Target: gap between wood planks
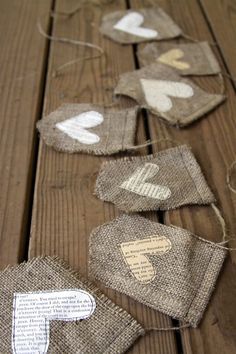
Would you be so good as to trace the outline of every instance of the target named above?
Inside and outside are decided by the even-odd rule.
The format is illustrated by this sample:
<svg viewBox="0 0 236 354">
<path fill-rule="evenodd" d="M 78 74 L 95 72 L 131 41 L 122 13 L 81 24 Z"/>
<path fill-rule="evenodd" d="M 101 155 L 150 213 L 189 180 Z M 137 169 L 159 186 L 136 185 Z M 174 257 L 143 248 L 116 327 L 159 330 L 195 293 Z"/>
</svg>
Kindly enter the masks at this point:
<svg viewBox="0 0 236 354">
<path fill-rule="evenodd" d="M 185 351 L 184 350 L 182 340 L 180 333 L 180 331 L 174 331 L 174 336 L 178 353 L 181 354 Z M 144 120 L 144 125 L 145 133 L 147 137 L 147 140 L 151 140 L 151 135 L 149 130 L 148 121 L 148 116 L 147 111 L 146 109 L 142 109 L 142 116 Z M 140 69 L 140 64 L 137 55 L 138 44 L 132 44 L 134 60 L 135 65 L 135 69 Z M 162 224 L 164 224 L 164 211 L 157 211 L 158 222 Z M 173 327 L 177 327 L 181 326 L 181 325 L 180 321 L 173 319 L 171 319 L 171 320 Z M 152 146 L 151 145 L 147 147 L 147 153 L 150 154 L 154 153 Z M 130 0 L 126 0 L 126 3 L 127 9 L 131 9 Z"/>
<path fill-rule="evenodd" d="M 39 135 L 35 132 L 36 137 L 35 138 L 35 146 L 32 152 L 32 158 L 31 175 L 32 173 L 31 183 L 29 189 L 29 208 L 26 219 L 27 219 L 25 234 L 25 240 L 24 238 L 25 243 L 23 248 L 25 250 L 22 254 L 21 262 L 29 260 L 28 258 L 30 239 L 31 226 L 33 210 L 33 205 L 34 195 L 36 183 L 37 167 L 39 147 L 39 141 L 40 143 Z M 38 107 L 37 121 L 42 118 L 43 110 L 43 104 L 45 96 L 46 87 L 48 70 L 50 49 L 51 45 L 51 41 L 47 39 L 46 45 L 44 65 L 41 84 L 40 97 Z M 46 31 L 49 34 L 51 34 L 53 29 L 53 17 L 49 15 L 49 22 Z M 52 0 L 52 5 L 50 11 L 54 11 L 55 5 L 56 0 Z"/>
<path fill-rule="evenodd" d="M 224 66 L 225 70 L 227 73 L 226 78 L 225 76 L 224 80 L 228 80 L 231 82 L 232 86 L 235 92 L 236 90 L 236 84 L 233 77 L 231 75 L 230 70 L 224 57 L 223 52 L 220 45 L 218 44 L 216 36 L 210 22 L 208 17 L 202 4 L 202 2 L 201 0 L 197 0 L 197 2 L 202 13 L 206 23 L 207 23 L 208 28 L 212 38 L 213 38 L 214 43 L 216 43 L 217 49 L 219 53 Z"/>
</svg>

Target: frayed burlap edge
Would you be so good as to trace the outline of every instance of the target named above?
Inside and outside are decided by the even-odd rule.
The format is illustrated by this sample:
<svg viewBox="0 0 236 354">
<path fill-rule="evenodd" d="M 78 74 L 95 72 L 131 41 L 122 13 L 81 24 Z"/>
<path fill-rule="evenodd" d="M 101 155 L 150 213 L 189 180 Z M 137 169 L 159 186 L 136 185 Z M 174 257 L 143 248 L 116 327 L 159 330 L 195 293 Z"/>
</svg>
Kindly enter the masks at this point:
<svg viewBox="0 0 236 354">
<path fill-rule="evenodd" d="M 112 311 L 120 316 L 124 319 L 129 319 L 130 321 L 129 325 L 126 328 L 126 332 L 122 331 L 118 336 L 114 342 L 110 344 L 109 348 L 103 354 L 117 354 L 116 349 L 116 343 L 119 343 L 123 337 L 125 338 L 129 335 L 132 339 L 132 343 L 131 340 L 129 346 L 126 345 L 125 351 L 141 336 L 145 335 L 145 331 L 143 327 L 127 312 L 122 308 L 118 306 L 111 300 L 99 289 L 90 281 L 82 276 L 80 274 L 77 270 L 73 270 L 66 261 L 62 260 L 60 257 L 53 255 L 55 256 L 40 255 L 42 256 L 32 258 L 31 260 L 23 262 L 17 265 L 11 265 L 6 267 L 0 274 L 4 274 L 12 271 L 21 269 L 28 265 L 29 266 L 33 265 L 35 261 L 42 259 L 48 259 L 56 263 L 67 271 L 69 276 L 73 277 L 75 281 L 82 282 L 87 291 L 92 291 L 97 298 L 94 300 L 102 303 L 100 304 L 107 304 Z"/>
<path fill-rule="evenodd" d="M 212 249 L 219 248 L 225 250 L 225 255 L 221 263 L 214 262 L 217 257 L 216 252 L 213 252 L 211 259 L 209 261 L 208 266 L 205 272 L 198 290 L 185 316 L 180 317 L 176 318 L 174 313 L 170 311 L 168 313 L 163 309 L 163 313 L 175 319 L 180 320 L 196 329 L 203 316 L 210 299 L 214 292 L 216 287 L 216 282 L 220 273 L 222 269 L 223 264 L 227 254 L 227 249 L 221 245 L 205 239 L 189 231 L 179 227 L 172 225 L 164 225 L 167 227 L 174 229 L 178 229 L 183 232 L 187 232 L 188 234 L 197 239 L 208 244 Z M 90 279 L 99 281 L 103 284 L 105 288 L 114 288 L 108 284 L 110 283 L 105 283 L 91 272 L 92 249 L 91 245 L 93 240 L 98 232 L 106 225 L 110 224 L 110 221 L 93 229 L 90 235 L 89 240 L 89 253 L 88 272 Z M 200 296 L 202 287 L 203 288 L 208 290 L 208 295 L 204 301 L 204 305 L 201 309 L 200 314 L 198 321 L 194 321 L 194 315 L 196 315 L 196 310 L 194 310 L 195 303 L 198 303 L 198 299 Z M 213 279 L 214 286 L 208 280 L 207 273 L 211 273 L 211 269 L 215 270 L 215 266 L 218 266 L 218 271 L 215 275 L 215 283 Z M 145 305 L 157 311 L 162 312 L 160 305 L 158 309 L 153 304 L 149 302 L 146 299 L 141 302 Z M 132 298 L 132 296 L 124 291 L 123 293 L 128 296 Z M 114 221 L 123 216 L 121 216 L 113 220 Z M 139 301 L 134 297 L 134 301 Z M 135 214 L 141 218 L 144 217 Z"/>
<path fill-rule="evenodd" d="M 101 178 L 105 172 L 106 167 L 110 165 L 110 166 L 114 165 L 118 161 L 126 161 L 130 162 L 138 160 L 139 161 L 147 161 L 151 160 L 157 156 L 160 156 L 166 153 L 166 151 L 169 151 L 178 149 L 182 155 L 182 150 L 184 150 L 184 153 L 188 155 L 192 150 L 190 146 L 186 144 L 172 148 L 166 149 L 156 153 L 143 156 L 126 156 L 118 159 L 105 161 L 102 163 L 100 169 L 97 174 L 97 177 L 93 194 L 94 195 L 103 201 L 113 203 L 109 200 L 104 198 L 101 192 L 99 185 L 98 177 Z M 196 162 L 196 166 L 199 173 L 197 177 L 194 170 L 189 166 L 184 165 L 188 171 L 199 194 L 202 199 L 202 196 L 197 187 L 198 187 L 199 183 L 198 178 L 203 178 L 205 183 L 206 182 L 200 167 L 194 155 L 192 156 Z M 216 202 L 216 198 L 211 191 L 208 185 L 209 194 L 208 192 L 207 196 L 210 201 L 203 201 L 198 204 L 194 203 L 190 203 L 187 205 L 208 205 L 212 203 Z M 155 210 L 173 210 L 177 207 L 167 207 L 163 208 L 157 206 Z M 133 214 L 135 212 L 125 209 L 120 209 L 129 214 Z M 153 208 L 149 209 L 145 208 L 146 209 L 140 209 L 139 212 L 153 210 Z M 206 193 L 204 197 L 206 200 Z"/>
<path fill-rule="evenodd" d="M 38 121 L 36 123 L 36 127 L 40 135 L 40 139 L 45 143 L 45 145 L 60 153 L 75 154 L 90 154 L 96 156 L 104 156 L 113 155 L 117 154 L 121 152 L 125 152 L 129 153 L 135 145 L 137 126 L 137 119 L 140 106 L 136 104 L 134 106 L 121 109 L 117 111 L 113 111 L 109 112 L 109 108 L 103 106 L 98 104 L 88 103 L 82 103 L 78 104 L 74 103 L 62 103 L 55 111 L 51 112 Z M 64 110 L 62 109 L 66 107 L 72 105 L 81 105 L 87 106 L 91 106 L 100 113 L 103 109 L 103 114 L 109 113 L 113 114 L 118 113 L 124 113 L 129 114 L 134 113 L 133 126 L 133 130 L 131 135 L 129 139 L 130 143 L 125 146 L 122 145 L 118 150 L 116 147 L 105 148 L 107 149 L 101 148 L 91 147 L 87 144 L 86 148 L 79 148 L 75 149 L 62 147 L 54 138 L 50 141 L 44 134 L 43 132 L 45 129 L 44 125 L 45 123 L 45 118 L 49 124 L 50 130 L 51 128 L 50 118 L 46 118 L 56 111 Z M 125 139 L 126 130 L 124 131 L 123 141 Z M 61 131 L 61 135 L 63 138 L 64 133 Z M 71 138 L 69 139 L 72 141 L 75 139 Z"/>
<path fill-rule="evenodd" d="M 115 89 L 114 92 L 115 96 L 122 96 L 126 97 L 131 98 L 137 103 L 139 104 L 140 108 L 146 109 L 148 111 L 159 119 L 160 119 L 164 122 L 176 127 L 186 127 L 191 124 L 198 120 L 202 119 L 215 109 L 227 99 L 228 98 L 224 95 L 220 94 L 210 94 L 213 95 L 212 100 L 207 102 L 207 104 L 203 106 L 197 111 L 190 115 L 188 117 L 184 122 L 185 123 L 182 122 L 177 119 L 173 120 L 173 117 L 168 116 L 168 115 L 163 112 L 161 113 L 162 115 L 147 104 L 139 102 L 137 99 L 126 94 L 124 94 Z M 208 106 L 208 110 L 206 112 L 205 109 L 206 106 Z M 202 90 L 206 93 L 209 94 L 209 93 L 200 88 Z"/>
</svg>

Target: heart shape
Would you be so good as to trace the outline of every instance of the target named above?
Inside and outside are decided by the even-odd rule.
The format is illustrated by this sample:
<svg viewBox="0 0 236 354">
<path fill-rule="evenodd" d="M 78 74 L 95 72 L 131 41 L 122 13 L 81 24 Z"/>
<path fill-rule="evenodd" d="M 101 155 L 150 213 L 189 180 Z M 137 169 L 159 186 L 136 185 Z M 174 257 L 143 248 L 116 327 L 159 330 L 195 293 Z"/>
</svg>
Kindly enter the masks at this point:
<svg viewBox="0 0 236 354">
<path fill-rule="evenodd" d="M 141 79 L 141 85 L 144 93 L 145 99 L 149 106 L 160 112 L 166 112 L 171 109 L 173 105 L 171 100 L 168 96 L 179 98 L 188 98 L 193 96 L 194 92 L 191 86 L 185 83 L 161 80 L 153 80 Z"/>
<path fill-rule="evenodd" d="M 158 36 L 158 32 L 154 30 L 146 28 L 140 27 L 144 21 L 144 16 L 141 14 L 137 12 L 131 12 L 120 19 L 113 27 L 115 29 L 134 35 L 140 37 L 147 38 L 152 39 L 150 38 L 155 38 Z"/>
<path fill-rule="evenodd" d="M 100 137 L 96 134 L 89 132 L 86 128 L 92 128 L 97 126 L 101 124 L 104 120 L 103 115 L 98 112 L 94 111 L 89 111 L 79 114 L 79 115 L 58 123 L 56 125 L 57 128 L 62 131 L 69 136 L 83 144 L 88 144 L 88 145 L 97 143 L 100 141 Z"/>
<path fill-rule="evenodd" d="M 163 55 L 158 56 L 160 57 L 156 60 L 160 62 L 176 68 L 177 69 L 182 70 L 189 69 L 190 67 L 189 63 L 181 61 L 179 61 L 177 60 L 183 58 L 184 54 L 184 52 L 180 49 L 176 49 L 178 48 L 170 50 L 168 52 L 161 54 Z"/>
<path fill-rule="evenodd" d="M 143 283 L 149 283 L 155 278 L 156 274 L 156 270 L 151 263 L 147 257 L 147 255 L 153 255 L 160 256 L 168 252 L 172 248 L 171 241 L 167 237 L 163 236 L 150 236 L 148 238 L 125 242 L 120 244 L 122 255 L 126 263 L 129 267 L 134 277 L 139 281 Z"/>
<path fill-rule="evenodd" d="M 48 352 L 50 332 L 50 322 L 56 320 L 75 321 L 89 318 L 95 310 L 96 304 L 94 297 L 89 293 L 81 289 L 52 290 L 35 292 L 21 293 L 14 293 L 13 313 L 12 334 L 12 348 L 14 354 L 21 354 L 30 353 L 45 354 Z"/>
<path fill-rule="evenodd" d="M 169 188 L 165 186 L 155 184 L 146 182 L 146 180 L 152 178 L 157 174 L 159 170 L 159 166 L 155 164 L 151 163 L 145 163 L 144 167 L 140 167 L 134 172 L 130 178 L 122 183 L 120 187 L 127 190 L 142 196 L 148 197 L 161 200 L 166 200 L 171 196 L 171 192 Z"/>
</svg>

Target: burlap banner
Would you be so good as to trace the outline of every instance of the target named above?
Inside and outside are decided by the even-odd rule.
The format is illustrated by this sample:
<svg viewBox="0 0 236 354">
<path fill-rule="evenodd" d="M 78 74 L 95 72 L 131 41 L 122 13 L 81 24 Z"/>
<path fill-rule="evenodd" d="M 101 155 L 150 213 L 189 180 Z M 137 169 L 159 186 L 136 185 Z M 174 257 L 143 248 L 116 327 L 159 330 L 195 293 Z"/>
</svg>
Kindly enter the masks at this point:
<svg viewBox="0 0 236 354">
<path fill-rule="evenodd" d="M 191 43 L 181 43 L 181 44 L 166 42 L 162 42 L 160 43 L 151 43 L 147 44 L 144 48 L 139 48 L 138 57 L 143 66 L 151 64 L 155 62 L 166 65 L 166 66 L 178 71 L 180 75 L 210 75 L 219 74 L 221 71 L 219 64 L 211 48 L 207 42 Z"/>
<path fill-rule="evenodd" d="M 150 8 L 145 8 L 136 10 L 118 11 L 107 14 L 103 17 L 100 29 L 101 33 L 113 40 L 122 44 L 127 44 L 136 43 L 153 40 L 160 40 L 178 37 L 182 32 L 176 23 L 159 7 L 154 7 Z"/>
<path fill-rule="evenodd" d="M 45 117 L 37 123 L 37 127 L 44 142 L 48 145 L 59 151 L 70 153 L 75 153 L 80 152 L 89 153 L 97 155 L 107 155 L 126 150 L 134 145 L 136 129 L 137 113 L 137 107 L 116 111 L 92 104 L 64 104 L 55 111 Z"/>
<path fill-rule="evenodd" d="M 92 278 L 103 282 L 106 286 L 128 295 L 138 301 L 170 316 L 188 323 L 196 327 L 201 319 L 208 303 L 227 252 L 223 247 L 200 238 L 181 228 L 169 227 L 149 220 L 136 215 L 132 216 L 124 215 L 95 229 L 92 233 L 90 239 L 90 250 L 89 273 Z"/>
<path fill-rule="evenodd" d="M 215 199 L 207 184 L 199 166 L 190 149 L 185 145 L 162 151 L 156 154 L 139 157 L 123 158 L 103 163 L 101 169 L 97 178 L 95 192 L 100 199 L 114 203 L 118 208 L 127 212 L 134 212 L 150 210 L 167 210 L 190 204 L 208 204 L 213 203 Z"/>
<path fill-rule="evenodd" d="M 140 106 L 149 110 L 154 114 L 162 118 L 170 124 L 180 126 L 185 126 L 200 118 L 224 101 L 225 97 L 221 94 L 211 94 L 206 92 L 201 89 L 191 81 L 178 75 L 175 71 L 163 64 L 155 63 L 137 70 L 120 75 L 120 79 L 114 91 L 116 95 L 123 95 L 131 97 L 138 102 Z"/>
<path fill-rule="evenodd" d="M 59 259 L 47 257 L 41 257 L 0 272 L 0 311 L 1 315 L 0 328 L 0 353 L 8 354 L 12 353 L 12 345 L 16 345 L 14 353 L 19 354 L 33 351 L 23 351 L 23 346 L 32 329 L 41 318 L 42 311 L 49 310 L 49 318 L 56 319 L 58 312 L 65 320 L 50 320 L 50 328 L 45 327 L 49 334 L 49 347 L 42 346 L 42 351 L 34 351 L 41 354 L 46 353 L 50 354 L 61 353 L 71 354 L 80 353 L 92 354 L 97 353 L 116 354 L 125 352 L 138 336 L 144 333 L 142 327 L 128 314 L 113 303 L 94 286 L 81 279 L 79 275 L 72 271 Z M 75 314 L 70 311 L 73 303 L 71 295 L 73 289 L 77 305 L 77 296 L 83 300 L 84 306 L 77 310 L 81 311 L 71 323 L 70 317 Z M 50 290 L 60 292 L 51 297 L 47 294 Z M 31 313 L 35 314 L 32 319 L 31 327 L 27 325 Z M 58 295 L 66 289 L 67 300 L 63 294 L 64 300 Z M 40 302 L 35 297 L 38 292 L 42 292 Z M 51 307 L 53 302 L 57 303 L 56 310 Z M 12 337 L 14 333 L 18 335 L 17 340 Z M 90 303 L 90 314 L 86 312 Z M 46 293 L 48 297 L 47 303 L 44 298 Z M 16 332 L 20 325 L 23 329 Z M 67 311 L 62 310 L 67 304 Z M 31 339 L 37 340 L 32 334 Z M 84 293 L 82 299 L 80 293 Z M 74 312 L 77 309 L 72 306 Z M 82 321 L 74 321 L 82 319 Z"/>
</svg>

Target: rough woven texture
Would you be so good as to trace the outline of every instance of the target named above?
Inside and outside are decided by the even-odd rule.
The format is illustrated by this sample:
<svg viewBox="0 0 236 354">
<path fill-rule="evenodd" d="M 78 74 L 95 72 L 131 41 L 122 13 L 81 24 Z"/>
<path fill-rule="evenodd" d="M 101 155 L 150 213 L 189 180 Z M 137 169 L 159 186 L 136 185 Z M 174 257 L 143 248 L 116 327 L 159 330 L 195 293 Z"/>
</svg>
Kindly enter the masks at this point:
<svg viewBox="0 0 236 354">
<path fill-rule="evenodd" d="M 115 153 L 129 149 L 134 144 L 136 128 L 137 114 L 137 107 L 116 111 L 99 106 L 90 104 L 64 104 L 55 111 L 45 117 L 37 123 L 37 127 L 41 135 L 41 137 L 47 145 L 51 146 L 57 150 L 69 153 L 83 152 L 98 155 L 106 155 Z M 97 111 L 103 115 L 104 119 L 103 123 L 93 128 L 86 128 L 90 132 L 96 134 L 100 137 L 100 141 L 97 143 L 89 145 L 81 143 L 77 140 L 72 138 L 60 130 L 55 125 L 58 123 L 75 116 L 88 111 Z"/>
<path fill-rule="evenodd" d="M 221 71 L 219 64 L 211 48 L 207 42 L 191 43 L 180 44 L 172 43 L 164 42 L 166 43 L 151 43 L 147 44 L 144 48 L 140 48 L 138 52 L 138 57 L 143 66 L 149 65 L 154 62 L 158 62 L 163 63 L 167 65 L 173 69 L 178 71 L 180 75 L 211 75 L 220 73 Z"/>
<path fill-rule="evenodd" d="M 178 75 L 175 71 L 169 68 L 165 65 L 155 63 L 138 70 L 126 73 L 121 75 L 118 83 L 115 89 L 115 94 L 129 96 L 135 100 L 144 108 L 150 110 L 153 114 L 157 115 L 165 120 L 170 124 L 180 126 L 185 126 L 196 120 L 211 110 L 224 101 L 225 96 L 218 94 L 210 94 L 202 90 L 191 81 Z M 171 100 L 172 104 L 172 108 L 165 112 L 161 111 L 155 107 L 155 103 L 158 103 L 158 99 L 155 100 L 155 88 L 152 93 L 154 105 L 150 105 L 147 101 L 147 97 L 150 97 L 150 91 L 145 98 L 145 95 L 141 83 L 142 79 L 155 81 L 160 80 L 168 82 L 175 82 L 187 84 L 189 86 L 193 89 L 193 97 L 181 98 L 168 96 Z M 159 99 L 159 105 L 163 100 Z"/>
<path fill-rule="evenodd" d="M 97 178 L 95 193 L 100 199 L 114 203 L 118 208 L 127 212 L 132 212 L 161 209 L 162 210 L 173 209 L 183 205 L 194 204 L 208 204 L 214 202 L 215 199 L 208 186 L 198 164 L 190 150 L 186 145 L 162 151 L 156 154 L 139 157 L 130 157 L 109 161 L 103 163 L 99 174 Z M 147 162 L 158 165 L 159 169 L 158 173 L 147 181 L 150 183 L 166 186 L 170 189 L 171 193 L 170 197 L 165 200 L 161 200 L 140 195 L 120 187 L 123 182 L 130 178 L 137 169 L 145 165 Z"/>
<path fill-rule="evenodd" d="M 131 316 L 113 303 L 94 286 L 80 279 L 78 275 L 70 270 L 62 261 L 55 258 L 45 257 L 33 259 L 29 262 L 15 267 L 9 268 L 0 273 L 0 349 L 0 353 L 8 354 L 12 353 L 11 345 L 13 302 L 13 295 L 16 291 L 24 293 L 33 291 L 54 289 L 55 290 L 76 288 L 86 290 L 95 298 L 96 304 L 96 308 L 94 314 L 88 319 L 77 323 L 75 322 L 54 321 L 50 323 L 50 343 L 48 351 L 49 354 L 61 353 L 72 354 L 78 353 L 91 354 L 112 354 L 123 353 L 129 348 L 139 335 L 143 334 L 143 329 Z"/>
<path fill-rule="evenodd" d="M 119 43 L 124 44 L 138 43 L 148 41 L 151 39 L 141 37 L 124 32 L 114 29 L 114 25 L 126 15 L 130 13 L 137 12 L 144 16 L 144 21 L 141 25 L 141 27 L 147 28 L 158 31 L 158 34 L 156 38 L 152 38 L 152 40 L 161 40 L 165 39 L 174 38 L 180 36 L 182 32 L 180 28 L 174 22 L 161 8 L 157 7 L 153 7 L 151 8 L 145 8 L 136 10 L 118 11 L 108 14 L 103 17 L 102 22 L 100 29 L 101 33 L 106 36 Z"/>
<path fill-rule="evenodd" d="M 216 244 L 202 239 L 181 228 L 169 227 L 138 216 L 132 216 L 124 215 L 109 223 L 101 226 L 92 232 L 90 239 L 90 258 L 89 273 L 91 277 L 102 281 L 105 285 L 128 295 L 138 301 L 157 310 L 177 319 L 187 322 L 196 327 L 201 319 L 208 303 L 226 255 L 226 250 Z M 168 252 L 160 256 L 151 255 L 147 255 L 148 259 L 152 263 L 156 270 L 156 275 L 153 281 L 148 284 L 142 284 L 133 276 L 122 256 L 120 244 L 124 242 L 147 238 L 154 235 L 166 236 L 170 241 L 172 245 L 172 249 Z"/>
</svg>

